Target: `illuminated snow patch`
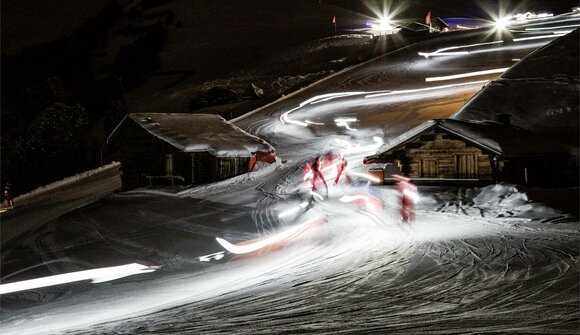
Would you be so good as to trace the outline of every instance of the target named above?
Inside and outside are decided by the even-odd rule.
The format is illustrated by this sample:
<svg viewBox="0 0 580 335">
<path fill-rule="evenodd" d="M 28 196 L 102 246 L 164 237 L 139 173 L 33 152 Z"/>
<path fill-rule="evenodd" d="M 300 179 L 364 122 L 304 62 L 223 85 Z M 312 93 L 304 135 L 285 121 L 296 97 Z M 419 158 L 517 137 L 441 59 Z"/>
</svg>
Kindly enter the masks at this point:
<svg viewBox="0 0 580 335">
<path fill-rule="evenodd" d="M 125 265 L 88 270 L 50 276 L 0 285 L 0 295 L 15 292 L 69 283 L 87 280 L 91 280 L 94 284 L 113 280 L 133 275 L 156 271 L 157 267 L 150 267 L 135 263 Z"/>
</svg>

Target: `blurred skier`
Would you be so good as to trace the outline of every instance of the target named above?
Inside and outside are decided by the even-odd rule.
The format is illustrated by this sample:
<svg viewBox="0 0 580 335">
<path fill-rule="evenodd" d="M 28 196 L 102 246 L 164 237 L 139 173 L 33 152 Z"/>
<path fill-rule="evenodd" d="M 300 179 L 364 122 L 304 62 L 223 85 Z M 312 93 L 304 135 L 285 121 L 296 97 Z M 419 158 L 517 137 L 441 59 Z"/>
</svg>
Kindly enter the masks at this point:
<svg viewBox="0 0 580 335">
<path fill-rule="evenodd" d="M 339 154 L 335 161 L 335 162 L 337 169 L 337 174 L 335 179 L 334 182 L 335 186 L 338 182 L 348 163 L 345 158 L 343 154 Z M 350 184 L 351 182 L 350 177 L 345 173 L 344 175 L 347 183 Z"/>
<path fill-rule="evenodd" d="M 311 165 L 312 176 L 311 180 L 312 188 L 315 192 L 317 189 L 317 185 L 316 183 L 318 179 L 320 179 L 324 185 L 326 190 L 326 194 L 328 197 L 328 187 L 324 177 L 321 171 L 322 167 L 322 160 L 320 156 L 317 156 L 313 163 Z"/>
<path fill-rule="evenodd" d="M 411 182 L 409 177 L 405 176 L 395 175 L 397 182 L 396 189 L 399 191 L 401 199 L 401 217 L 403 222 L 409 223 L 415 220 L 414 204 L 418 199 L 418 194 L 416 186 Z"/>
</svg>

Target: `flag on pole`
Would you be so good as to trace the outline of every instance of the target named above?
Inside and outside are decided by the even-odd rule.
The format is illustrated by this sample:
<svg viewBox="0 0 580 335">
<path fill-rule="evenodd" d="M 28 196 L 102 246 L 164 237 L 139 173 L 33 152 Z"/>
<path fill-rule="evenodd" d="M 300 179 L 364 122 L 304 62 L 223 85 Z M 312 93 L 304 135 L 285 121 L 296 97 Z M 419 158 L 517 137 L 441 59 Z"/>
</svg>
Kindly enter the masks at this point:
<svg viewBox="0 0 580 335">
<path fill-rule="evenodd" d="M 336 16 L 333 16 L 332 21 L 333 24 L 336 24 Z"/>
<path fill-rule="evenodd" d="M 425 19 L 425 23 L 426 25 L 430 25 L 431 23 L 431 11 L 429 11 L 426 16 Z"/>
</svg>

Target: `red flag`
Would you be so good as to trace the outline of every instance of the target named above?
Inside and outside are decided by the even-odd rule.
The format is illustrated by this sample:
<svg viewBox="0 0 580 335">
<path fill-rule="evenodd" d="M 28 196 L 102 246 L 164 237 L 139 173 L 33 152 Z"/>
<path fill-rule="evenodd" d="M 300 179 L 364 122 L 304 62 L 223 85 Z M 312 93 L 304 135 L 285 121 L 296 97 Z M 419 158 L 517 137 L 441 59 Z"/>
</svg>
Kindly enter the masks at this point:
<svg viewBox="0 0 580 335">
<path fill-rule="evenodd" d="M 336 16 L 333 16 L 332 23 L 335 24 L 336 24 Z"/>
<path fill-rule="evenodd" d="M 429 11 L 426 16 L 425 20 L 425 24 L 428 25 L 432 24 L 431 23 L 431 11 Z"/>
</svg>

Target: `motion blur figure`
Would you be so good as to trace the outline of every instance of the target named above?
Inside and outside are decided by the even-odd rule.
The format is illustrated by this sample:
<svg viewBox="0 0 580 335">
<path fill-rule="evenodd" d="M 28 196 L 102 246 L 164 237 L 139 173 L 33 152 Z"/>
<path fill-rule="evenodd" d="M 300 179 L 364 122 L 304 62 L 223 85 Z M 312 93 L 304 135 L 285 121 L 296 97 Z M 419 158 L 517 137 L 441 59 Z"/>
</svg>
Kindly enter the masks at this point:
<svg viewBox="0 0 580 335">
<path fill-rule="evenodd" d="M 397 178 L 397 183 L 396 187 L 399 192 L 401 199 L 401 216 L 402 222 L 409 223 L 415 220 L 414 204 L 418 199 L 418 195 L 416 186 L 411 182 L 409 177 L 405 176 L 395 175 L 396 180 Z"/>
<path fill-rule="evenodd" d="M 335 185 L 338 184 L 339 180 L 345 169 L 348 163 L 345 158 L 343 154 L 339 154 L 335 162 L 337 169 L 337 174 L 335 179 L 334 182 Z M 351 182 L 350 177 L 345 173 L 344 175 L 347 183 L 350 184 Z"/>
<path fill-rule="evenodd" d="M 323 175 L 321 171 L 322 167 L 322 160 L 320 156 L 317 156 L 315 160 L 311 165 L 312 176 L 311 181 L 312 186 L 313 190 L 317 191 L 317 180 L 320 179 L 324 185 L 326 190 L 326 194 L 328 197 L 328 187 Z"/>
</svg>

